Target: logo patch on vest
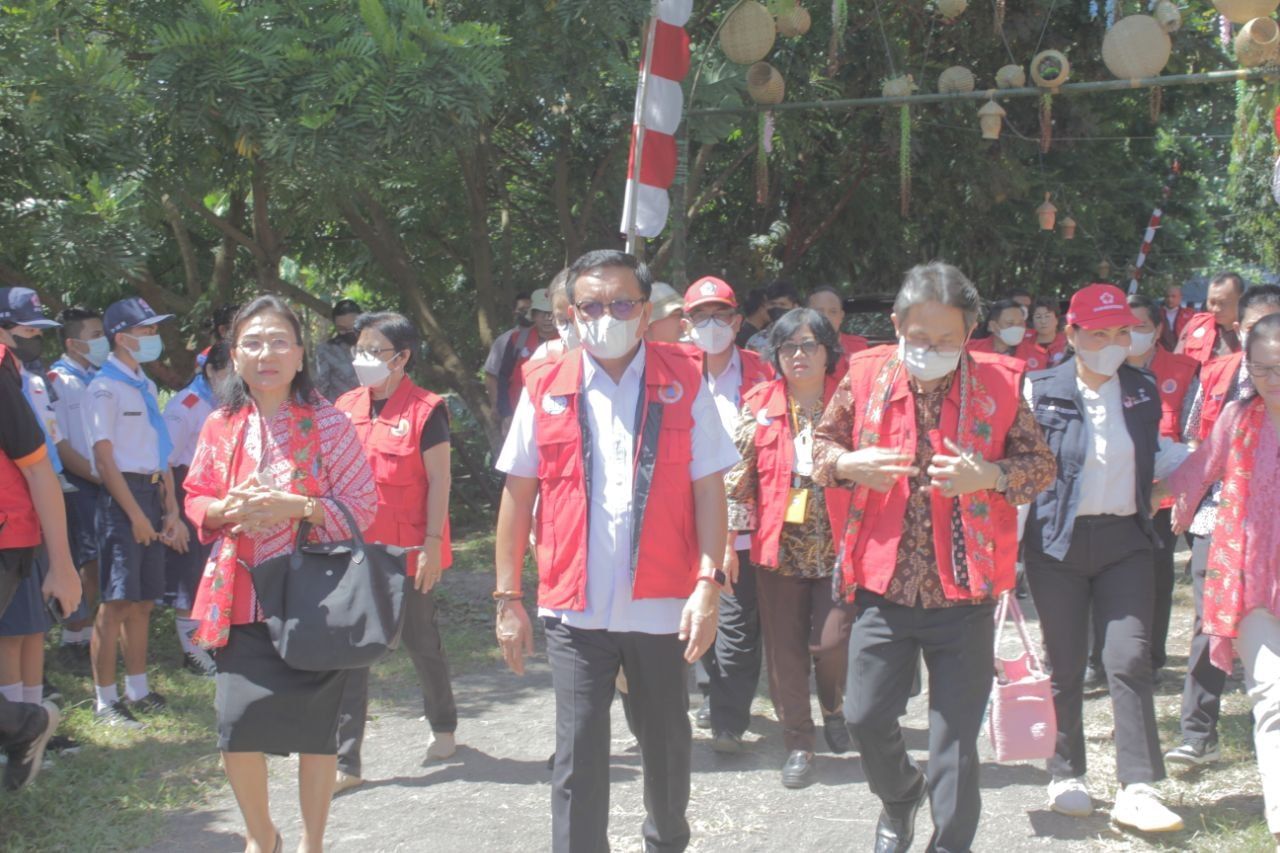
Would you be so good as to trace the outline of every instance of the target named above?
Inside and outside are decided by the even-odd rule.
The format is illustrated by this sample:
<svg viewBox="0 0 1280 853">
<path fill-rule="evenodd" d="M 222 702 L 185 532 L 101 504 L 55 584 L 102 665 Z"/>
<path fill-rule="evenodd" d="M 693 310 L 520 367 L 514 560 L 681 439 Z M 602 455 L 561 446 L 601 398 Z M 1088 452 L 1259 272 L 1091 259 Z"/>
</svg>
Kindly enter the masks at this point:
<svg viewBox="0 0 1280 853">
<path fill-rule="evenodd" d="M 684 392 L 683 386 L 678 381 L 674 381 L 669 385 L 660 387 L 657 392 L 657 396 L 662 403 L 670 405 L 678 402 L 683 398 Z"/>
<path fill-rule="evenodd" d="M 766 427 L 770 426 L 773 420 L 763 408 L 756 415 L 757 424 L 762 427 Z"/>
<path fill-rule="evenodd" d="M 393 436 L 398 437 L 402 437 L 408 434 L 410 425 L 407 419 L 402 417 L 395 426 L 392 427 L 390 431 Z"/>
<path fill-rule="evenodd" d="M 563 396 L 554 396 L 549 394 L 545 394 L 542 399 L 542 408 L 545 413 L 553 416 L 562 414 L 568 409 L 567 398 Z"/>
<path fill-rule="evenodd" d="M 1037 369 L 1040 365 L 1039 359 L 1035 356 L 1028 358 L 1027 363 L 1028 367 L 1033 369 Z"/>
<path fill-rule="evenodd" d="M 1205 327 L 1201 326 L 1194 331 L 1192 336 L 1196 338 L 1200 338 L 1204 337 L 1207 331 Z"/>
<path fill-rule="evenodd" d="M 994 398 L 988 395 L 979 399 L 975 399 L 973 402 L 984 414 L 988 418 L 993 417 L 996 413 L 997 407 Z"/>
<path fill-rule="evenodd" d="M 1170 378 L 1165 380 L 1161 387 L 1162 392 L 1166 394 L 1172 394 L 1177 391 L 1178 385 L 1175 379 Z"/>
</svg>

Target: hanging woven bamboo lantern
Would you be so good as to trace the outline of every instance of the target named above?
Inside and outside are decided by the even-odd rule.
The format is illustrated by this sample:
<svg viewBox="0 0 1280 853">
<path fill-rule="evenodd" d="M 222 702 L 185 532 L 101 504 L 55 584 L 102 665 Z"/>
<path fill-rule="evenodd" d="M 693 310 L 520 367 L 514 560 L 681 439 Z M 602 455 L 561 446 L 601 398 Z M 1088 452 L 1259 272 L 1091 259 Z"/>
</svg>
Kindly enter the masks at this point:
<svg viewBox="0 0 1280 853">
<path fill-rule="evenodd" d="M 993 100 L 990 100 L 978 110 L 979 120 L 983 139 L 992 140 L 998 139 L 1001 133 L 1003 119 L 1006 114 L 1005 110 Z"/>
<path fill-rule="evenodd" d="M 725 54 L 733 63 L 747 65 L 764 59 L 773 47 L 777 33 L 773 18 L 766 7 L 755 0 L 745 0 L 730 13 L 720 32 L 720 43 Z"/>
<path fill-rule="evenodd" d="M 1068 215 L 1059 224 L 1061 231 L 1062 238 L 1065 240 L 1074 240 L 1077 225 L 1076 221 Z"/>
<path fill-rule="evenodd" d="M 746 76 L 748 93 L 756 103 L 768 105 L 778 104 L 783 100 L 785 92 L 785 82 L 779 71 L 767 62 L 756 62 L 749 67 Z"/>
<path fill-rule="evenodd" d="M 939 13 L 942 17 L 949 20 L 953 20 L 959 17 L 967 8 L 968 4 L 968 0 L 937 0 L 936 6 Z"/>
<path fill-rule="evenodd" d="M 1244 24 L 1255 18 L 1270 16 L 1280 5 L 1280 0 L 1213 0 L 1213 5 L 1221 15 L 1236 24 Z"/>
<path fill-rule="evenodd" d="M 1260 17 L 1251 20 L 1242 27 L 1236 35 L 1234 40 L 1237 62 L 1244 68 L 1276 63 L 1280 55 L 1280 27 L 1272 18 Z"/>
<path fill-rule="evenodd" d="M 976 83 L 974 74 L 962 66 L 953 66 L 943 71 L 939 77 L 938 88 L 939 93 L 968 93 L 974 90 Z"/>
<path fill-rule="evenodd" d="M 1010 64 L 1001 67 L 997 72 L 995 76 L 995 80 L 998 87 L 1002 89 L 1017 88 L 1025 87 L 1027 78 L 1025 70 L 1021 65 Z"/>
<path fill-rule="evenodd" d="M 1046 231 L 1051 231 L 1055 229 L 1057 207 L 1051 203 L 1051 193 L 1045 191 L 1044 200 L 1036 209 L 1040 229 Z"/>
<path fill-rule="evenodd" d="M 1158 0 L 1152 12 L 1152 16 L 1158 21 L 1167 33 L 1173 33 L 1180 29 L 1182 21 L 1182 14 L 1180 8 L 1171 0 Z"/>
<path fill-rule="evenodd" d="M 1055 50 L 1047 50 L 1039 53 L 1032 60 L 1030 67 L 1031 79 L 1037 87 L 1055 90 L 1066 82 L 1070 75 L 1070 63 L 1064 54 Z"/>
<path fill-rule="evenodd" d="M 918 88 L 914 82 L 913 76 L 908 74 L 890 79 L 885 82 L 882 87 L 882 96 L 888 98 L 905 97 L 909 96 Z"/>
<path fill-rule="evenodd" d="M 779 15 L 776 22 L 776 29 L 778 34 L 784 37 L 791 38 L 805 35 L 810 29 L 812 21 L 809 11 L 797 3 L 789 10 Z"/>
<path fill-rule="evenodd" d="M 1171 53 L 1172 45 L 1169 35 L 1155 18 L 1145 15 L 1131 15 L 1117 21 L 1105 34 L 1102 45 L 1102 57 L 1105 65 L 1114 76 L 1121 79 L 1139 79 L 1158 75 L 1168 62 Z"/>
</svg>

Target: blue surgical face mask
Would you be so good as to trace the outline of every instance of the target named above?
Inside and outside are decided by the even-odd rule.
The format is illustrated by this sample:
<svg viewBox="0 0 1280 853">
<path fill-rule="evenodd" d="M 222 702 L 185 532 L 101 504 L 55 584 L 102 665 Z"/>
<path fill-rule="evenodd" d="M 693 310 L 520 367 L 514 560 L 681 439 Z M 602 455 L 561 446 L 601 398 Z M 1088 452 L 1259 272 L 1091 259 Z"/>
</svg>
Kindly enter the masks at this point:
<svg viewBox="0 0 1280 853">
<path fill-rule="evenodd" d="M 132 353 L 134 359 L 140 363 L 152 362 L 159 358 L 163 351 L 163 339 L 158 335 L 151 335 L 147 336 L 132 336 L 138 343 L 138 349 Z"/>
<path fill-rule="evenodd" d="M 87 340 L 76 339 L 87 347 L 87 353 L 83 356 L 87 361 L 95 367 L 101 367 L 107 359 L 110 353 L 110 346 L 106 336 Z"/>
</svg>

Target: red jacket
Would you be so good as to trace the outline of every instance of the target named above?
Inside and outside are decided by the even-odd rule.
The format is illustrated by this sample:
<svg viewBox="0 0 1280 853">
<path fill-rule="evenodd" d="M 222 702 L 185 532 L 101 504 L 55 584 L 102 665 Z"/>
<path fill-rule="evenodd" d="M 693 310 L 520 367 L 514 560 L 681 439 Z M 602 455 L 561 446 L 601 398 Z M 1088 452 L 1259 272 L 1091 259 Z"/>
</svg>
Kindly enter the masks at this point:
<svg viewBox="0 0 1280 853">
<path fill-rule="evenodd" d="M 1217 420 L 1221 414 L 1226 404 L 1231 385 L 1239 374 L 1243 357 L 1243 352 L 1237 352 L 1230 355 L 1212 359 L 1201 368 L 1201 392 L 1203 396 L 1200 413 L 1200 426 L 1198 440 L 1203 441 L 1208 439 Z"/>
<path fill-rule="evenodd" d="M 1148 368 L 1155 376 L 1161 400 L 1161 411 L 1160 434 L 1176 442 L 1181 441 L 1181 414 L 1186 395 L 1200 366 L 1188 356 L 1171 353 L 1157 344 L 1155 354 Z"/>
<path fill-rule="evenodd" d="M 777 568 L 779 545 L 791 486 L 794 455 L 793 436 L 790 424 L 785 380 L 779 379 L 754 387 L 745 397 L 744 402 L 755 413 L 758 425 L 755 435 L 758 474 L 757 525 L 751 536 L 751 562 L 760 565 Z M 833 542 L 837 550 L 845 528 L 851 493 L 847 488 L 824 488 L 825 501 Z M 827 376 L 823 399 L 825 404 L 829 402 L 842 375 L 836 373 Z"/>
<path fill-rule="evenodd" d="M 995 336 L 971 341 L 968 345 L 969 353 L 990 353 L 1018 359 L 1024 363 L 1027 369 L 1032 371 L 1048 369 L 1052 365 L 1049 358 L 1049 351 L 1035 342 L 1033 338 L 1025 337 L 1014 350 L 1012 354 L 1006 355 L 995 351 L 994 344 Z"/>
<path fill-rule="evenodd" d="M 35 547 L 42 542 L 40 526 L 25 477 L 15 461 L 0 451 L 0 550 Z M 0 370 L 12 370 L 16 374 L 19 369 L 16 357 L 10 357 L 8 348 L 0 343 Z"/>
<path fill-rule="evenodd" d="M 510 375 L 505 377 L 508 411 L 513 413 L 525 385 L 524 368 L 541 342 L 536 325 L 528 327 L 517 327 L 507 343 L 502 366 L 506 366 L 508 357 L 512 358 Z M 502 382 L 504 375 L 500 367 L 498 394 L 503 393 Z M 527 336 L 522 347 L 516 349 L 521 337 L 527 330 Z"/>
<path fill-rule="evenodd" d="M 1213 315 L 1205 311 L 1194 315 L 1186 324 L 1179 338 L 1176 353 L 1187 355 L 1203 366 L 1215 357 L 1215 348 L 1218 338 L 1219 330 Z"/>
<path fill-rule="evenodd" d="M 700 558 L 690 469 L 692 451 L 693 403 L 703 380 L 698 365 L 681 346 L 650 342 L 645 345 L 644 412 L 638 436 L 657 433 L 654 448 L 642 443 L 638 455 L 634 515 L 640 519 L 633 530 L 637 547 L 631 556 L 632 598 L 687 598 L 694 590 Z M 579 415 L 583 355 L 580 348 L 542 362 L 526 372 L 527 389 L 535 409 L 535 429 L 539 460 L 539 501 L 536 531 L 539 578 L 538 605 L 553 609 L 581 611 L 586 605 L 588 513 L 592 498 L 587 489 L 583 437 Z M 644 477 L 644 459 L 652 459 L 652 477 Z M 659 420 L 659 428 L 653 431 L 650 420 Z M 639 487 L 648 478 L 648 492 Z"/>
<path fill-rule="evenodd" d="M 418 387 L 406 375 L 387 400 L 377 419 L 371 418 L 371 389 L 361 386 L 343 394 L 334 405 L 348 416 L 365 451 L 375 480 L 377 495 L 377 508 L 374 521 L 364 533 L 366 540 L 404 547 L 424 545 L 427 532 L 426 511 L 430 486 L 420 447 L 422 431 L 433 411 L 444 402 L 441 397 Z M 449 522 L 446 514 L 440 547 L 442 565 L 447 569 L 452 562 Z M 416 575 L 417 561 L 413 551 L 405 567 L 409 577 Z"/>
<path fill-rule="evenodd" d="M 755 352 L 739 347 L 737 347 L 741 363 L 741 377 L 738 398 L 739 407 L 747 392 L 758 384 L 772 380 L 775 374 L 771 365 Z M 698 371 L 705 375 L 706 353 L 694 345 L 680 344 L 680 349 L 692 359 Z"/>
<path fill-rule="evenodd" d="M 879 594 L 886 592 L 895 572 L 910 484 L 904 476 L 886 493 L 868 490 L 863 519 L 855 541 L 852 532 L 841 548 L 846 580 Z M 991 445 L 1002 449 L 1021 402 L 1022 365 L 1006 357 L 979 352 L 972 355 L 974 369 L 989 397 L 971 403 L 979 405 L 991 429 Z M 995 596 L 1014 586 L 1018 545 L 1017 512 L 1001 494 L 991 491 L 987 505 L 995 535 L 990 543 L 995 574 L 990 595 Z M 877 445 L 914 455 L 919 438 L 915 417 L 915 403 L 905 369 L 899 373 L 890 392 L 878 433 Z M 849 376 L 855 409 L 851 445 L 857 447 L 867 413 L 867 402 L 881 368 L 896 349 L 885 345 L 857 355 L 851 362 Z M 952 503 L 934 490 L 931 499 L 931 519 L 940 580 L 948 600 L 968 600 L 972 595 L 956 585 L 951 561 Z M 957 440 L 961 385 L 956 377 L 943 403 L 939 426 L 942 435 Z"/>
<path fill-rule="evenodd" d="M 846 373 L 849 360 L 852 355 L 870 348 L 868 339 L 860 335 L 840 333 L 839 337 L 842 350 L 842 357 L 838 360 L 835 372 L 841 377 Z"/>
</svg>

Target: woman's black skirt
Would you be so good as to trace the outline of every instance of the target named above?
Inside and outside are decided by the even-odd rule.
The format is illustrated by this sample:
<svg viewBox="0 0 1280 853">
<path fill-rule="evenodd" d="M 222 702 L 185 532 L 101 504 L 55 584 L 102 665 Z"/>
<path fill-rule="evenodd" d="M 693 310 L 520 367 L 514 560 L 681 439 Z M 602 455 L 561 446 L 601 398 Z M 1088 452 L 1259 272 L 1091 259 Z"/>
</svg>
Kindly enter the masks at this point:
<svg viewBox="0 0 1280 853">
<path fill-rule="evenodd" d="M 276 754 L 336 754 L 336 735 L 340 703 L 347 675 L 345 670 L 316 672 L 293 669 L 281 658 L 272 644 L 265 623 L 232 626 L 227 645 L 216 651 L 216 710 L 220 750 L 228 752 L 262 752 Z"/>
</svg>

